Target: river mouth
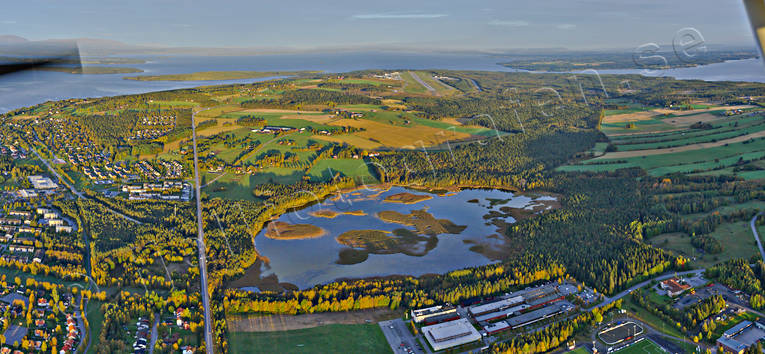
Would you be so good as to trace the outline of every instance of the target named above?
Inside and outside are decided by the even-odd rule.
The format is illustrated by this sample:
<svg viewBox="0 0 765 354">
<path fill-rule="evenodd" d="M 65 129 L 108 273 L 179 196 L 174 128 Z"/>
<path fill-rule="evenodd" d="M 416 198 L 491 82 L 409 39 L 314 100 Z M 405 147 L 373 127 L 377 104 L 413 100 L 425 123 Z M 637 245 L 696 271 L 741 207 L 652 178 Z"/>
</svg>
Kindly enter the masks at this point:
<svg viewBox="0 0 765 354">
<path fill-rule="evenodd" d="M 231 286 L 254 290 L 255 286 L 262 290 L 302 289 L 336 280 L 398 275 L 417 276 L 430 273 L 444 273 L 452 270 L 483 265 L 510 258 L 524 250 L 520 246 L 507 244 L 504 229 L 519 219 L 533 216 L 558 207 L 558 197 L 541 194 L 517 194 L 497 189 L 468 189 L 447 193 L 434 193 L 395 186 L 388 188 L 364 188 L 331 196 L 320 203 L 289 211 L 268 223 L 256 237 L 257 250 L 267 261 L 255 265 L 239 280 L 232 282 Z M 268 286 L 255 280 L 269 278 Z"/>
</svg>

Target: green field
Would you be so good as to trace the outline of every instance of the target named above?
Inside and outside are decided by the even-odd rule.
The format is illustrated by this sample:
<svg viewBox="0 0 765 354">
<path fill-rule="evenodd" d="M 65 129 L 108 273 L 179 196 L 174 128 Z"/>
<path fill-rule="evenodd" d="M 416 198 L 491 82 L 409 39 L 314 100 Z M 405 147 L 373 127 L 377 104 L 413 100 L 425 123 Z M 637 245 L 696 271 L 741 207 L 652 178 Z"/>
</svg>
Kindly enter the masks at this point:
<svg viewBox="0 0 765 354">
<path fill-rule="evenodd" d="M 575 354 L 590 354 L 591 352 L 583 347 L 579 347 L 571 351 L 566 352 L 568 353 Z"/>
<path fill-rule="evenodd" d="M 327 181 L 335 174 L 339 172 L 343 175 L 358 178 L 358 181 L 362 183 L 379 183 L 375 177 L 369 172 L 369 167 L 363 160 L 357 159 L 322 159 L 309 171 L 312 181 Z"/>
<path fill-rule="evenodd" d="M 747 161 L 759 160 L 765 158 L 765 139 L 760 138 L 750 142 L 734 143 L 716 147 L 663 154 L 648 155 L 613 159 L 600 158 L 585 161 L 579 164 L 562 166 L 557 169 L 564 171 L 610 171 L 630 167 L 639 167 L 644 169 L 653 176 L 659 176 L 674 173 L 694 173 L 721 169 L 736 165 L 740 160 Z M 750 171 L 750 177 L 755 177 L 761 175 L 761 171 Z"/>
<path fill-rule="evenodd" d="M 658 354 L 662 354 L 666 353 L 662 348 L 652 341 L 645 339 L 630 346 L 613 352 L 613 353 L 632 354 L 644 354 L 649 353 Z"/>
<path fill-rule="evenodd" d="M 601 123 L 601 129 L 606 135 L 627 133 L 650 132 L 663 131 L 675 129 L 677 128 L 670 124 L 663 122 L 661 119 L 655 118 L 630 122 L 605 123 Z M 626 128 L 628 123 L 632 124 L 634 127 L 630 128 Z"/>
<path fill-rule="evenodd" d="M 723 251 L 718 254 L 702 254 L 692 245 L 690 236 L 680 233 L 672 233 L 657 235 L 647 240 L 647 242 L 655 246 L 672 251 L 679 255 L 682 255 L 692 260 L 691 265 L 699 267 L 706 267 L 735 258 L 744 258 L 748 259 L 759 254 L 754 243 L 754 237 L 751 232 L 748 221 L 741 221 L 732 223 L 724 223 L 717 227 L 717 229 L 708 235 L 719 240 L 723 247 Z"/>
<path fill-rule="evenodd" d="M 677 327 L 674 326 L 665 322 L 635 302 L 631 296 L 627 296 L 623 298 L 625 303 L 622 307 L 634 313 L 635 317 L 655 329 L 671 336 L 680 337 L 684 336 Z"/>
<path fill-rule="evenodd" d="M 101 308 L 102 302 L 95 300 L 90 300 L 88 303 L 88 310 L 86 314 L 86 319 L 87 317 L 89 327 L 90 335 L 91 346 L 88 353 L 95 353 L 97 349 L 97 345 L 92 345 L 99 340 L 101 331 L 103 327 L 104 318 L 104 314 Z"/>
<path fill-rule="evenodd" d="M 401 72 L 400 76 L 404 82 L 404 91 L 408 93 L 426 93 L 427 89 L 423 86 L 412 77 L 409 72 Z"/>
<path fill-rule="evenodd" d="M 627 151 L 640 150 L 657 149 L 689 145 L 693 144 L 713 142 L 733 138 L 740 136 L 759 132 L 765 129 L 765 125 L 760 124 L 733 129 L 726 129 L 720 128 L 718 133 L 703 131 L 707 134 L 701 134 L 701 132 L 696 132 L 696 134 L 688 133 L 684 135 L 676 136 L 671 139 L 662 139 L 662 141 L 631 144 L 627 144 L 617 145 L 619 151 Z"/>
<path fill-rule="evenodd" d="M 393 353 L 378 324 L 349 325 L 334 324 L 312 328 L 277 332 L 230 332 L 230 343 L 231 353 L 251 353 L 255 350 L 264 353 Z"/>
</svg>

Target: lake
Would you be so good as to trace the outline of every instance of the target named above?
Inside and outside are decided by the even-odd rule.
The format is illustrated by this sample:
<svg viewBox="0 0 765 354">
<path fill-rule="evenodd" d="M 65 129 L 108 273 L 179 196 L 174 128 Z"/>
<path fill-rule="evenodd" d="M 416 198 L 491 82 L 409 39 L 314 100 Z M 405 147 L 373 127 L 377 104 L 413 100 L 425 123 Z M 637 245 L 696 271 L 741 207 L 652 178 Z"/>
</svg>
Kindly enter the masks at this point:
<svg viewBox="0 0 765 354">
<path fill-rule="evenodd" d="M 264 228 L 255 239 L 258 252 L 269 259 L 270 263 L 262 268 L 262 275 L 275 274 L 280 280 L 304 288 L 342 278 L 358 278 L 399 274 L 416 276 L 428 273 L 444 273 L 452 270 L 483 265 L 497 261 L 493 251 L 506 252 L 505 238 L 498 236 L 498 228 L 492 221 L 503 220 L 509 223 L 516 221 L 510 214 L 528 216 L 554 207 L 557 198 L 543 195 L 521 195 L 499 190 L 479 189 L 468 189 L 453 193 L 437 194 L 411 190 L 401 187 L 393 187 L 387 190 L 362 189 L 329 198 L 323 202 L 282 215 L 271 223 L 308 224 L 324 229 L 322 236 L 302 239 L 280 239 L 266 236 L 271 227 Z M 340 254 L 353 248 L 356 253 L 370 251 L 361 247 L 351 247 L 338 241 L 339 236 L 357 230 L 374 230 L 385 233 L 390 237 L 402 232 L 411 235 L 431 226 L 438 227 L 434 219 L 442 225 L 450 225 L 447 232 L 419 237 L 418 241 L 393 250 L 380 248 L 360 259 L 352 258 L 350 262 L 343 262 Z M 392 220 L 389 215 L 406 216 L 417 213 L 429 221 L 417 220 L 409 226 Z M 401 195 L 418 197 L 423 200 L 407 204 L 391 201 Z M 366 215 L 354 215 L 361 210 Z"/>
<path fill-rule="evenodd" d="M 57 72 L 26 72 L 7 76 L 0 79 L 0 113 L 53 100 L 72 98 L 101 97 L 194 87 L 204 85 L 247 83 L 266 80 L 270 78 L 215 81 L 192 81 L 172 82 L 123 80 L 124 76 L 173 74 L 207 71 L 249 70 L 253 71 L 318 70 L 329 72 L 344 72 L 368 69 L 437 69 L 503 71 L 520 71 L 499 65 L 498 62 L 507 62 L 507 58 L 481 54 L 381 52 L 340 52 L 336 53 L 312 53 L 247 56 L 128 56 L 132 58 L 146 60 L 145 64 L 103 65 L 141 68 L 145 73 L 133 74 L 76 75 Z M 751 81 L 765 82 L 765 70 L 758 59 L 747 59 L 697 67 L 665 70 L 662 74 L 684 79 Z M 642 73 L 639 69 L 627 70 L 601 70 L 600 73 Z"/>
</svg>

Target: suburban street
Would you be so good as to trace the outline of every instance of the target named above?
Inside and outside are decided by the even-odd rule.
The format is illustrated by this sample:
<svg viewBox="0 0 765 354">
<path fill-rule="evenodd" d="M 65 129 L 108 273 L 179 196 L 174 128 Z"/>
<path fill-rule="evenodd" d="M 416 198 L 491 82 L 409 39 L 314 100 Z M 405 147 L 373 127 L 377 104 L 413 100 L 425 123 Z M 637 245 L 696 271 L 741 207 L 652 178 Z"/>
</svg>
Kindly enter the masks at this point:
<svg viewBox="0 0 765 354">
<path fill-rule="evenodd" d="M 191 122 L 192 130 L 193 152 L 194 178 L 195 198 L 196 202 L 198 235 L 197 241 L 201 286 L 201 290 L 204 312 L 205 346 L 207 354 L 213 354 L 212 325 L 208 284 L 207 277 L 206 250 L 204 240 L 204 233 L 202 217 L 201 194 L 197 147 L 196 128 L 195 117 L 198 112 L 193 112 Z"/>
</svg>

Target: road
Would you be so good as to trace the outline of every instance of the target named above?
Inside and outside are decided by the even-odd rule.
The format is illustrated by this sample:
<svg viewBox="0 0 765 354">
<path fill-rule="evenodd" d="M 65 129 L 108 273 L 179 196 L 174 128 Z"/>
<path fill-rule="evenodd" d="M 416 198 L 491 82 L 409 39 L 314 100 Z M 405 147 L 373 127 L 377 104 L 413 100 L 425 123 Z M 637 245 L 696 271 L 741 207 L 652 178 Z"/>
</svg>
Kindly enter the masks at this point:
<svg viewBox="0 0 765 354">
<path fill-rule="evenodd" d="M 200 186 L 203 188 L 208 186 L 213 183 L 220 178 L 227 174 L 227 172 L 224 172 L 222 173 L 204 185 Z"/>
<path fill-rule="evenodd" d="M 159 313 L 155 313 L 155 320 L 152 328 L 151 337 L 149 344 L 149 354 L 153 354 L 155 345 L 158 338 L 158 326 L 160 318 L 160 314 Z"/>
<path fill-rule="evenodd" d="M 661 281 L 677 276 L 681 276 L 691 274 L 699 273 L 703 273 L 706 269 L 702 268 L 703 269 L 698 269 L 680 272 L 673 272 L 662 275 L 646 280 L 631 287 L 611 297 L 606 297 L 603 302 L 595 306 L 596 308 L 605 306 L 627 295 L 633 291 L 643 287 L 647 285 L 653 281 Z"/>
<path fill-rule="evenodd" d="M 87 301 L 83 306 L 83 311 L 79 312 L 75 311 L 74 316 L 77 322 L 77 326 L 81 334 L 81 338 L 84 338 L 88 330 L 85 325 L 84 321 L 82 317 L 83 314 L 87 313 Z M 84 349 L 85 347 L 84 353 L 87 353 L 90 347 L 91 339 L 89 335 L 87 343 L 82 343 L 77 347 L 82 348 L 84 344 Z M 81 292 L 79 296 L 79 301 L 81 302 L 84 300 Z"/>
<path fill-rule="evenodd" d="M 750 222 L 750 226 L 756 242 L 758 246 L 762 258 L 765 262 L 765 252 L 762 245 L 760 238 L 757 231 L 756 224 L 757 217 L 763 213 L 761 212 L 760 212 L 753 217 Z"/>
<path fill-rule="evenodd" d="M 416 73 L 409 71 L 408 72 L 412 78 L 413 78 L 427 90 L 431 93 L 435 93 L 436 91 L 434 88 L 427 83 L 422 80 Z"/>
<path fill-rule="evenodd" d="M 378 323 L 394 353 L 395 354 L 406 353 L 405 348 L 399 345 L 402 343 L 410 348 L 415 354 L 431 354 L 427 346 L 423 348 L 419 347 L 414 337 L 411 333 L 405 322 L 400 318 Z"/>
<path fill-rule="evenodd" d="M 80 198 L 85 198 L 85 196 L 78 191 L 64 179 L 62 178 L 56 170 L 51 167 L 47 160 L 43 159 L 35 149 L 30 145 L 30 149 L 36 156 L 48 169 L 57 179 L 59 183 L 63 183 L 73 194 Z"/>
<path fill-rule="evenodd" d="M 87 197 L 77 190 L 64 179 L 60 176 L 58 172 L 49 164 L 47 160 L 43 159 L 35 149 L 30 145 L 30 149 L 36 156 L 58 180 L 58 182 L 64 184 L 73 194 L 79 198 L 87 199 Z M 117 211 L 112 209 L 107 206 L 104 206 L 105 209 L 127 220 L 134 222 L 138 224 L 142 224 L 143 223 Z"/>
<path fill-rule="evenodd" d="M 197 215 L 197 225 L 198 231 L 197 244 L 199 255 L 199 263 L 201 286 L 201 290 L 204 312 L 205 346 L 207 354 L 212 354 L 214 343 L 212 339 L 212 334 L 209 292 L 207 275 L 206 254 L 206 250 L 204 240 L 204 234 L 202 214 L 200 177 L 198 159 L 196 129 L 195 117 L 198 112 L 193 112 L 191 117 L 193 152 L 194 178 Z"/>
</svg>

